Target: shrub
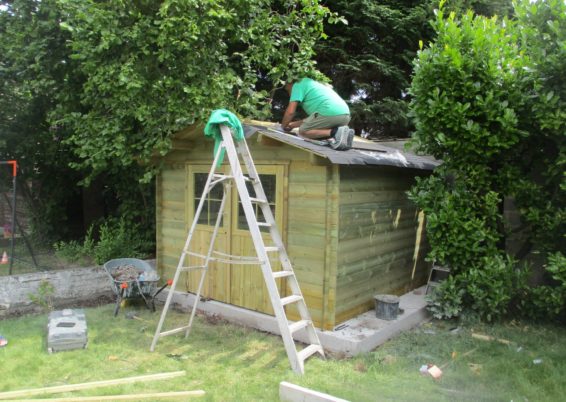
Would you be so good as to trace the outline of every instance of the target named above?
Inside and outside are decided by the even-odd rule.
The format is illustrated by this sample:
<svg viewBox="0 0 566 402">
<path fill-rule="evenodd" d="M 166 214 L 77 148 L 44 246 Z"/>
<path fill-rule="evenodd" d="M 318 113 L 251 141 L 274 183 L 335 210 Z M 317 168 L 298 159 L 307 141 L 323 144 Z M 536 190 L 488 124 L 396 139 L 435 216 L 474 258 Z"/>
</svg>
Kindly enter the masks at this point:
<svg viewBox="0 0 566 402">
<path fill-rule="evenodd" d="M 432 155 L 444 162 L 431 176 L 419 180 L 408 195 L 427 215 L 427 236 L 432 247 L 427 259 L 451 266 L 453 278 L 432 295 L 431 309 L 438 316 L 450 317 L 459 312 L 467 310 L 489 321 L 508 313 L 516 299 L 521 299 L 520 310 L 534 316 L 557 317 L 564 312 L 565 262 L 557 250 L 563 250 L 566 243 L 566 177 L 564 173 L 566 140 L 566 87 L 563 74 L 566 63 L 566 4 L 561 0 L 538 1 L 520 0 L 515 3 L 516 20 L 480 17 L 468 12 L 458 19 L 454 13 L 445 17 L 442 0 L 434 24 L 437 35 L 435 42 L 419 52 L 411 88 L 411 110 L 416 130 L 412 139 L 419 151 Z M 547 258 L 546 273 L 550 279 L 542 287 L 526 287 L 528 271 L 506 256 L 505 237 L 508 232 L 503 216 L 503 199 L 510 196 L 518 206 L 526 240 L 520 252 L 539 251 Z"/>
<path fill-rule="evenodd" d="M 519 306 L 525 314 L 532 318 L 548 318 L 552 319 L 561 318 L 563 321 L 566 317 L 566 258 L 562 253 L 559 252 L 549 255 L 548 262 L 545 266 L 546 284 L 536 287 L 526 289 L 524 300 Z"/>
<path fill-rule="evenodd" d="M 147 257 L 148 251 L 152 248 L 152 244 L 148 241 L 143 239 L 139 235 L 138 225 L 130 225 L 126 223 L 125 218 L 118 221 L 108 221 L 101 225 L 99 229 L 99 240 L 94 247 L 94 259 L 97 264 L 102 264 L 110 259 L 123 257 L 140 258 Z"/>
<path fill-rule="evenodd" d="M 93 261 L 97 264 L 102 264 L 111 259 L 123 257 L 140 258 L 144 258 L 151 254 L 154 243 L 140 236 L 139 225 L 126 223 L 126 219 L 122 218 L 118 220 L 114 219 L 110 219 L 101 224 L 96 231 L 98 234 L 98 240 L 94 240 L 93 234 L 95 231 L 96 226 L 92 225 L 89 229 L 82 244 L 77 241 L 63 242 L 59 242 L 55 244 L 56 254 L 60 257 L 70 262 L 84 263 Z"/>
<path fill-rule="evenodd" d="M 448 278 L 440 283 L 427 298 L 428 302 L 429 302 L 428 307 L 434 318 L 441 319 L 448 319 L 457 317 L 461 314 L 464 307 L 463 298 L 465 292 L 461 285 L 457 283 L 458 279 L 454 276 L 449 276 Z"/>
<path fill-rule="evenodd" d="M 526 271 L 517 268 L 512 259 L 499 256 L 488 258 L 484 258 L 481 266 L 477 267 L 473 267 L 462 274 L 462 279 L 469 307 L 474 314 L 483 319 L 490 321 L 502 317 L 508 313 L 512 300 L 516 299 L 525 286 L 526 280 Z"/>
<path fill-rule="evenodd" d="M 72 240 L 68 242 L 60 241 L 54 244 L 54 247 L 56 256 L 65 261 L 72 263 L 77 263 L 84 265 L 92 264 L 93 260 L 93 255 L 95 243 L 92 234 L 95 226 L 91 226 L 87 232 L 82 243 L 76 240 Z"/>
<path fill-rule="evenodd" d="M 53 285 L 48 281 L 42 279 L 38 287 L 37 293 L 33 294 L 29 294 L 28 296 L 31 301 L 39 306 L 44 310 L 48 311 L 52 311 L 54 306 L 53 301 L 53 297 L 55 293 L 55 289 Z"/>
</svg>

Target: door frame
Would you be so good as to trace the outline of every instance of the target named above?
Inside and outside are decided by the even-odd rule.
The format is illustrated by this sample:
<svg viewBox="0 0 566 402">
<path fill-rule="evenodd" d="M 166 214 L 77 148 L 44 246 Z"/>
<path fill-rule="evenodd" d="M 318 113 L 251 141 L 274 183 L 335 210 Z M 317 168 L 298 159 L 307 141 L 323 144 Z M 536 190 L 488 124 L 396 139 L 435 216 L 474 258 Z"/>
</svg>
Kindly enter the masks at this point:
<svg viewBox="0 0 566 402">
<path fill-rule="evenodd" d="M 259 174 L 275 174 L 276 178 L 275 201 L 275 210 L 274 217 L 284 244 L 288 243 L 286 230 L 287 222 L 288 186 L 289 162 L 260 161 L 254 164 Z M 222 224 L 219 228 L 216 242 L 217 250 L 232 255 L 234 236 L 249 236 L 249 231 L 245 229 L 238 229 L 238 195 L 234 185 L 228 191 L 228 198 L 226 202 Z M 230 267 L 226 264 L 221 264 L 217 268 L 209 270 L 203 291 L 203 296 L 242 307 L 249 308 L 240 304 L 234 304 L 239 298 L 233 294 L 232 283 L 234 279 L 233 271 L 239 266 Z M 187 181 L 186 192 L 185 225 L 188 231 L 192 222 L 196 208 L 195 203 L 195 184 L 194 175 L 199 173 L 210 174 L 210 164 L 196 162 L 186 164 L 186 177 Z M 193 236 L 192 245 L 197 247 L 198 234 L 207 233 L 211 236 L 214 230 L 214 225 L 197 224 Z M 223 298 L 213 293 L 216 287 L 214 282 L 219 279 L 218 275 L 221 275 L 222 282 L 226 284 L 223 290 Z M 194 287 L 195 279 L 200 276 L 200 270 L 187 275 L 187 291 Z M 216 169 L 216 173 L 229 174 L 230 167 L 227 163 Z M 223 235 L 227 251 L 223 251 L 218 248 L 218 242 Z M 283 297 L 287 290 L 279 278 L 278 286 Z M 257 266 L 258 271 L 261 276 L 261 268 Z M 267 312 L 263 308 L 256 311 Z M 262 280 L 263 289 L 267 292 Z M 269 303 L 268 312 L 271 308 L 271 303 Z"/>
</svg>

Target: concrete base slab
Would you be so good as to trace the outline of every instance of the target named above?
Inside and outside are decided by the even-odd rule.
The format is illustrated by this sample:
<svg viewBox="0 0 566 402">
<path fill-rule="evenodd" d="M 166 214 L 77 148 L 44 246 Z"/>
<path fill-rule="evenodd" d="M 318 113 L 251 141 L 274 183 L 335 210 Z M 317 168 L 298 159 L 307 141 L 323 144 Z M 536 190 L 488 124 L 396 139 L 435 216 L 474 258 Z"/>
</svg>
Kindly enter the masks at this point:
<svg viewBox="0 0 566 402">
<path fill-rule="evenodd" d="M 325 351 L 344 354 L 350 356 L 371 351 L 388 340 L 401 332 L 412 328 L 430 319 L 426 306 L 424 295 L 425 287 L 421 287 L 400 297 L 400 313 L 395 320 L 388 321 L 376 318 L 375 309 L 362 314 L 341 324 L 332 331 L 326 331 L 316 330 Z M 229 322 L 280 335 L 280 332 L 275 317 L 213 300 L 199 302 L 198 310 L 208 315 L 217 315 Z M 185 311 L 190 311 L 196 299 L 195 295 L 189 293 L 175 292 L 172 299 L 173 307 Z M 307 332 L 303 330 L 296 333 L 294 338 L 299 341 L 308 343 Z M 164 302 L 167 296 L 166 290 L 158 296 L 158 301 Z M 173 329 L 165 327 L 161 330 Z"/>
</svg>

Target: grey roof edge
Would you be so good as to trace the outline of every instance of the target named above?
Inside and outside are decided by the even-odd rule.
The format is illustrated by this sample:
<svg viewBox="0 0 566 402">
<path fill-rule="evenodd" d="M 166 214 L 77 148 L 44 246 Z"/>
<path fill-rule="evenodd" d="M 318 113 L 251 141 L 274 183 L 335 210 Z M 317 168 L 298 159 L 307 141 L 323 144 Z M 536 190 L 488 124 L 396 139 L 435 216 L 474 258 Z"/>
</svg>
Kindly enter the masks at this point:
<svg viewBox="0 0 566 402">
<path fill-rule="evenodd" d="M 261 124 L 261 122 L 243 122 L 246 139 L 258 132 L 268 137 L 276 140 L 302 149 L 306 151 L 328 159 L 331 163 L 341 165 L 374 166 L 388 166 L 431 171 L 441 164 L 441 162 L 430 156 L 419 155 L 378 143 L 370 142 L 355 141 L 353 148 L 345 151 L 338 151 L 326 146 L 316 144 L 296 135 L 284 132 L 279 125 L 272 123 Z"/>
</svg>

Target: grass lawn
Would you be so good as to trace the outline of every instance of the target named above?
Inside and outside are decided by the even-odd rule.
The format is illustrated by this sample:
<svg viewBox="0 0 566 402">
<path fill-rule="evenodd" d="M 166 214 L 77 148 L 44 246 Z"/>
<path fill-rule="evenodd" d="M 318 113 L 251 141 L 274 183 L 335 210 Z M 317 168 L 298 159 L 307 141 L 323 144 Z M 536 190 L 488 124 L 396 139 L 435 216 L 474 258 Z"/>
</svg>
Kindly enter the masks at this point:
<svg viewBox="0 0 566 402">
<path fill-rule="evenodd" d="M 334 356 L 327 359 L 311 358 L 306 363 L 306 374 L 300 377 L 291 371 L 281 339 L 265 333 L 228 324 L 220 320 L 200 317 L 187 341 L 181 334 L 160 339 L 156 352 L 149 352 L 149 347 L 159 315 L 135 306 L 126 306 L 115 319 L 112 305 L 85 309 L 90 340 L 87 349 L 48 354 L 46 350 L 46 331 L 47 315 L 23 317 L 0 321 L 0 332 L 10 343 L 0 350 L 0 392 L 113 379 L 154 373 L 186 370 L 186 377 L 43 396 L 47 398 L 192 390 L 203 389 L 207 395 L 194 400 L 211 401 L 278 401 L 279 382 L 284 380 L 353 401 L 482 401 L 563 401 L 566 393 L 566 329 L 562 327 L 531 325 L 515 322 L 487 326 L 479 324 L 456 327 L 455 323 L 433 322 L 407 332 L 370 353 L 349 359 Z M 429 362 L 442 368 L 444 375 L 438 380 L 419 374 L 419 368 Z M 174 312 L 168 315 L 167 329 L 186 322 L 186 315 Z M 509 344 L 472 338 L 472 329 L 477 332 L 508 340 Z M 135 312 L 145 321 L 124 318 L 126 312 Z"/>
</svg>

